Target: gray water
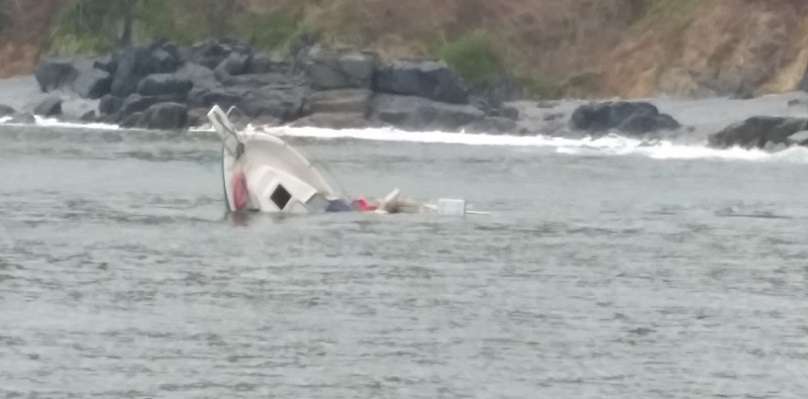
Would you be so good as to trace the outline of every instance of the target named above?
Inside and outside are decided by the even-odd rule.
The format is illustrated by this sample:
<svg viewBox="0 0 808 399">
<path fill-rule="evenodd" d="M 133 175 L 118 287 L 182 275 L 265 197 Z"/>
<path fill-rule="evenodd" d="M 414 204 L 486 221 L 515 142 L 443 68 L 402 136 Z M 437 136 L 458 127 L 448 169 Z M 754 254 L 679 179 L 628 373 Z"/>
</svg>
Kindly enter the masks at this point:
<svg viewBox="0 0 808 399">
<path fill-rule="evenodd" d="M 344 140 L 294 139 L 293 143 L 327 170 L 349 194 L 381 195 L 395 186 L 414 198 L 461 197 L 493 215 L 456 218 L 343 214 L 304 217 L 230 216 L 224 214 L 217 143 L 209 135 L 0 127 L 0 372 L 0 397 L 16 398 L 804 398 L 808 391 L 808 182 L 805 163 L 706 159 L 661 161 L 637 155 L 563 155 L 549 147 L 472 146 Z"/>
</svg>

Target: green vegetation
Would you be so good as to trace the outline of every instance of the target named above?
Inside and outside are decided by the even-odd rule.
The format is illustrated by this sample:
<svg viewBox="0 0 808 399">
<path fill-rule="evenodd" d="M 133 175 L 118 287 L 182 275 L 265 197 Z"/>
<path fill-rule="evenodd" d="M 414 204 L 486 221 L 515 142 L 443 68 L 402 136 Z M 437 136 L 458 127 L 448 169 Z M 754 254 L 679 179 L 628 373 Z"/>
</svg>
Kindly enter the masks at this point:
<svg viewBox="0 0 808 399">
<path fill-rule="evenodd" d="M 128 0 L 77 0 L 64 7 L 58 17 L 58 22 L 50 37 L 49 46 L 54 52 L 61 54 L 84 53 L 98 53 L 111 50 L 115 45 L 118 38 L 120 27 L 120 22 L 123 17 L 123 2 Z"/>
<path fill-rule="evenodd" d="M 285 49 L 303 35 L 315 32 L 311 28 L 301 22 L 301 17 L 285 11 L 275 11 L 277 12 L 263 14 L 251 13 L 246 13 L 235 17 L 235 32 L 237 36 L 248 41 L 255 47 L 266 50 L 272 50 Z"/>
<path fill-rule="evenodd" d="M 647 30 L 653 26 L 662 27 L 679 27 L 688 23 L 693 12 L 702 0 L 678 0 L 674 1 L 666 0 L 643 0 L 643 12 L 638 20 L 633 25 L 633 30 L 638 31 Z"/>
<path fill-rule="evenodd" d="M 135 43 L 143 43 L 156 38 L 168 39 L 183 45 L 189 45 L 208 37 L 234 36 L 246 39 L 257 47 L 268 50 L 283 49 L 300 36 L 314 31 L 301 23 L 302 16 L 282 10 L 259 14 L 243 11 L 235 0 L 73 0 L 66 4 L 59 15 L 48 44 L 50 52 L 60 54 L 91 54 L 107 52 L 116 47 L 121 41 L 127 16 L 124 5 L 132 4 L 132 35 Z"/>
<path fill-rule="evenodd" d="M 439 57 L 455 70 L 468 82 L 474 85 L 490 85 L 497 76 L 502 74 L 503 66 L 499 55 L 495 52 L 493 42 L 487 33 L 482 31 L 474 31 L 454 41 L 445 42 L 438 51 Z"/>
</svg>

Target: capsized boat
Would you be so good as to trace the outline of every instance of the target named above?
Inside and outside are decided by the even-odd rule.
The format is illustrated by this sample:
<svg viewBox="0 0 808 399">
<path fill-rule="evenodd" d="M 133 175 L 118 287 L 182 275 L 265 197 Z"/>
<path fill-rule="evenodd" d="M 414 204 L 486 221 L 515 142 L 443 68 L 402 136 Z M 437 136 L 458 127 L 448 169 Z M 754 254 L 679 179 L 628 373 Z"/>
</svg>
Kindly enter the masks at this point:
<svg viewBox="0 0 808 399">
<path fill-rule="evenodd" d="M 401 198 L 401 192 L 397 189 L 378 201 L 370 201 L 362 197 L 352 199 L 334 189 L 317 167 L 308 160 L 298 151 L 276 136 L 263 132 L 236 129 L 224 111 L 215 105 L 208 113 L 208 118 L 222 141 L 222 180 L 228 211 L 254 211 L 270 213 L 288 213 L 297 214 L 351 211 L 386 213 L 411 213 L 432 212 L 445 215 L 463 215 L 473 213 L 483 213 L 469 211 L 464 200 L 442 199 L 435 204 L 427 204 Z"/>
</svg>

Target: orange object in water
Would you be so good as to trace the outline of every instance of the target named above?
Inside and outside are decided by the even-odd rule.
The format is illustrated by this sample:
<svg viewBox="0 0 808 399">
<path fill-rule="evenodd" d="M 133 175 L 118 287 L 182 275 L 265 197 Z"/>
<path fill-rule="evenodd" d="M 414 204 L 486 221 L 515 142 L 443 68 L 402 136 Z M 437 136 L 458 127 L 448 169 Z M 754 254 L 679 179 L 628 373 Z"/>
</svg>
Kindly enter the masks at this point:
<svg viewBox="0 0 808 399">
<path fill-rule="evenodd" d="M 246 178 L 245 174 L 242 172 L 236 172 L 233 176 L 232 181 L 233 199 L 235 210 L 242 210 L 246 208 L 248 203 L 248 192 Z"/>
</svg>

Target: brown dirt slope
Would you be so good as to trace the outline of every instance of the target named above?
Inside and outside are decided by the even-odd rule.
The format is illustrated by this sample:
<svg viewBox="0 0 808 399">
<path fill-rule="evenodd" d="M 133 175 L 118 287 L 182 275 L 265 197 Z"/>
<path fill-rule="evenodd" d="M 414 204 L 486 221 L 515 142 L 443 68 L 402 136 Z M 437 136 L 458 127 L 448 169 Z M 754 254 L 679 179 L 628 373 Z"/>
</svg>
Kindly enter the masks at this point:
<svg viewBox="0 0 808 399">
<path fill-rule="evenodd" d="M 808 0 L 363 0 L 235 0 L 245 9 L 255 12 L 286 11 L 317 31 L 332 45 L 374 49 L 387 58 L 432 55 L 441 44 L 475 31 L 486 31 L 509 69 L 521 76 L 542 80 L 562 89 L 565 95 L 642 97 L 660 94 L 691 96 L 696 95 L 758 94 L 791 90 L 797 87 L 808 66 Z M 66 0 L 0 0 L 9 6 L 13 26 L 0 35 L 0 77 L 30 72 L 40 54 L 55 13 Z"/>
</svg>

